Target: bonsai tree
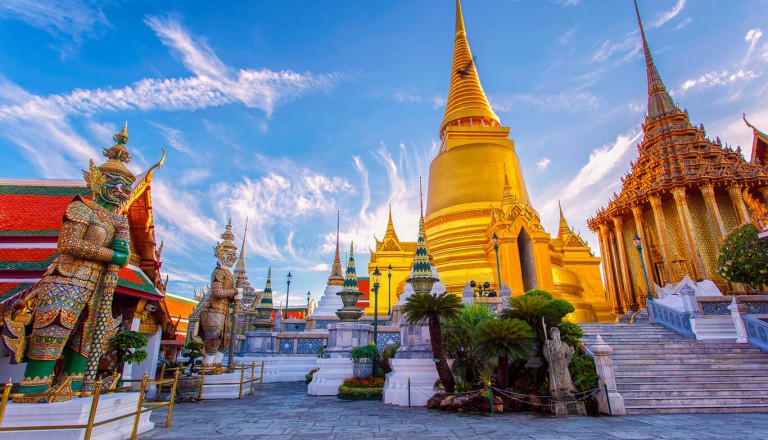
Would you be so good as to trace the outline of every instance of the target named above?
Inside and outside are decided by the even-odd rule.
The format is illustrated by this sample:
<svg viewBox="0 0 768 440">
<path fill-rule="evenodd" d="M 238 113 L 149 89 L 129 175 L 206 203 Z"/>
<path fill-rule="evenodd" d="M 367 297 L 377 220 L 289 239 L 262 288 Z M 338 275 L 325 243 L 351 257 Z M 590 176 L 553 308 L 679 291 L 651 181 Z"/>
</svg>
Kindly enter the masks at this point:
<svg viewBox="0 0 768 440">
<path fill-rule="evenodd" d="M 371 362 L 379 356 L 379 351 L 375 345 L 372 342 L 371 344 L 356 347 L 350 351 L 350 358 L 356 363 L 363 363 L 359 361 L 361 361 L 364 359 L 371 361 Z"/>
<path fill-rule="evenodd" d="M 196 359 L 203 357 L 202 351 L 204 347 L 204 343 L 197 341 L 190 341 L 185 344 L 184 349 L 183 355 L 190 359 L 190 369 L 187 375 L 192 375 Z"/>
<path fill-rule="evenodd" d="M 116 352 L 117 361 L 116 370 L 121 373 L 125 364 L 141 363 L 147 358 L 148 354 L 143 348 L 148 344 L 148 338 L 143 334 L 135 331 L 125 330 L 119 332 L 109 340 Z"/>
<path fill-rule="evenodd" d="M 475 342 L 474 347 L 478 356 L 488 359 L 497 358 L 497 385 L 501 388 L 506 388 L 508 383 L 509 360 L 526 359 L 532 355 L 536 341 L 534 331 L 528 323 L 519 319 L 494 319 L 480 323 L 474 333 Z"/>
<path fill-rule="evenodd" d="M 444 293 L 433 295 L 429 293 L 416 293 L 407 298 L 406 303 L 403 310 L 408 323 L 415 324 L 422 320 L 427 319 L 433 355 L 437 364 L 436 368 L 441 382 L 445 390 L 450 393 L 454 392 L 455 381 L 447 361 L 442 341 L 441 320 L 455 319 L 462 307 L 461 300 L 455 295 Z"/>
<path fill-rule="evenodd" d="M 718 271 L 720 275 L 732 282 L 748 284 L 753 289 L 764 284 L 768 284 L 768 239 L 759 239 L 757 228 L 750 222 L 731 231 L 723 242 L 719 251 L 718 260 Z"/>
</svg>

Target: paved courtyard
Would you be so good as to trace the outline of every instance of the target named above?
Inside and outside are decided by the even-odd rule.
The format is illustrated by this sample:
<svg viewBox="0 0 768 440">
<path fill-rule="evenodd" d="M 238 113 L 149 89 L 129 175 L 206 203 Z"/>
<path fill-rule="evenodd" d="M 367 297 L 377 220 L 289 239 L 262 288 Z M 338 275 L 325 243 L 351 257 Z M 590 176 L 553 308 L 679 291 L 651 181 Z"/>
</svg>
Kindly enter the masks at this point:
<svg viewBox="0 0 768 440">
<path fill-rule="evenodd" d="M 464 415 L 420 408 L 403 408 L 386 405 L 378 401 L 345 401 L 332 397 L 311 397 L 306 395 L 306 385 L 299 383 L 265 384 L 262 393 L 255 391 L 253 396 L 244 396 L 242 400 L 216 401 L 177 404 L 171 429 L 163 428 L 166 411 L 155 411 L 152 416 L 157 428 L 139 438 L 144 439 L 210 439 L 224 437 L 231 439 L 271 438 L 292 439 L 417 438 L 425 437 L 440 438 L 473 437 L 511 439 L 768 439 L 768 414 L 700 414 L 610 417 L 580 417 L 560 418 L 524 413 L 488 415 Z"/>
</svg>

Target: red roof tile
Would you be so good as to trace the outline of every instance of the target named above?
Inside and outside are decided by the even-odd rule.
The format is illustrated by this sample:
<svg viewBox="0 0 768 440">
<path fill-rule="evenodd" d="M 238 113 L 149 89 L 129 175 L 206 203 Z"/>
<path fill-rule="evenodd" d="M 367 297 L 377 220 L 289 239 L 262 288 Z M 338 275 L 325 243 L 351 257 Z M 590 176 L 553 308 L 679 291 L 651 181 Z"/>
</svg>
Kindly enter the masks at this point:
<svg viewBox="0 0 768 440">
<path fill-rule="evenodd" d="M 45 270 L 51 263 L 57 254 L 57 248 L 0 248 L 0 270 L 31 270 L 29 271 Z"/>
</svg>

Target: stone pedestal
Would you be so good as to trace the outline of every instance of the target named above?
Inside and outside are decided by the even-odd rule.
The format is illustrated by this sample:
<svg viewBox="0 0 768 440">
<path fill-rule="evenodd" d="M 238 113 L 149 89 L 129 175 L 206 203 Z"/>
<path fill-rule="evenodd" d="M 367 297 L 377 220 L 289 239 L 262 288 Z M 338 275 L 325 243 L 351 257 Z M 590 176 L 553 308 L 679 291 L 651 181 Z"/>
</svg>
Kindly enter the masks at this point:
<svg viewBox="0 0 768 440">
<path fill-rule="evenodd" d="M 596 394 L 600 413 L 614 415 L 626 415 L 626 411 L 623 396 L 618 392 L 612 358 L 612 347 L 606 344 L 600 335 L 598 335 L 594 345 L 588 348 L 593 354 L 600 385 L 603 389 Z M 605 388 L 607 386 L 608 394 L 606 397 Z"/>
<path fill-rule="evenodd" d="M 342 383 L 345 378 L 352 377 L 353 373 L 353 364 L 351 359 L 347 358 L 329 358 L 327 359 L 317 359 L 317 365 L 318 371 L 313 374 L 313 379 L 308 388 L 307 395 L 324 396 L 333 396 L 338 395 L 338 388 Z"/>
<path fill-rule="evenodd" d="M 748 342 L 748 337 L 745 325 L 743 321 L 742 316 L 747 314 L 747 304 L 737 302 L 735 295 L 732 301 L 728 308 L 730 310 L 733 323 L 736 330 L 737 339 L 736 343 L 744 343 Z"/>
<path fill-rule="evenodd" d="M 552 410 L 554 414 L 558 416 L 579 415 L 587 415 L 583 401 L 578 401 L 573 394 L 562 394 L 558 396 L 553 396 L 552 405 Z"/>
<path fill-rule="evenodd" d="M 239 355 L 241 356 L 256 357 L 261 357 L 276 356 L 277 352 L 276 338 L 279 333 L 267 331 L 253 331 L 245 333 L 245 339 L 241 344 Z"/>
<path fill-rule="evenodd" d="M 371 330 L 371 326 L 367 324 L 354 323 L 350 322 L 331 323 L 328 327 L 328 338 L 327 347 L 325 351 L 325 357 L 330 358 L 349 358 L 349 352 L 353 349 L 360 346 L 368 345 L 369 341 L 369 333 Z"/>
<path fill-rule="evenodd" d="M 237 362 L 246 364 L 246 370 L 250 375 L 250 366 L 251 362 L 256 362 L 254 374 L 257 379 L 261 373 L 261 362 L 264 361 L 264 374 L 263 379 L 264 383 L 289 382 L 303 382 L 306 380 L 305 376 L 313 369 L 317 368 L 319 359 L 315 356 L 273 356 L 271 357 L 236 357 Z M 256 389 L 260 383 L 254 382 L 254 388 Z"/>
<path fill-rule="evenodd" d="M 428 400 L 435 394 L 434 386 L 439 377 L 436 369 L 436 365 L 430 355 L 429 359 L 420 358 L 412 359 L 395 358 L 389 361 L 393 371 L 387 374 L 383 390 L 383 399 L 386 404 L 402 406 L 426 406 Z"/>
<path fill-rule="evenodd" d="M 431 361 L 434 357 L 432 350 L 428 324 L 425 320 L 417 324 L 408 324 L 405 318 L 400 318 L 400 324 L 401 346 L 397 351 L 395 355 L 395 359 L 429 359 Z"/>
<path fill-rule="evenodd" d="M 8 403 L 4 415 L 2 424 L 3 428 L 12 427 L 82 425 L 87 424 L 92 400 L 90 396 L 89 398 L 74 398 L 70 401 L 51 404 L 20 404 Z M 138 404 L 139 393 L 118 393 L 100 395 L 96 415 L 96 421 L 104 420 L 135 412 Z M 6 432 L 0 433 L 0 439 L 28 440 L 44 439 L 79 440 L 83 434 L 83 430 L 43 430 Z M 131 416 L 94 428 L 91 439 L 106 440 L 121 440 L 130 438 L 135 417 Z M 137 434 L 148 432 L 154 428 L 154 423 L 150 422 L 151 410 L 140 416 Z"/>
</svg>

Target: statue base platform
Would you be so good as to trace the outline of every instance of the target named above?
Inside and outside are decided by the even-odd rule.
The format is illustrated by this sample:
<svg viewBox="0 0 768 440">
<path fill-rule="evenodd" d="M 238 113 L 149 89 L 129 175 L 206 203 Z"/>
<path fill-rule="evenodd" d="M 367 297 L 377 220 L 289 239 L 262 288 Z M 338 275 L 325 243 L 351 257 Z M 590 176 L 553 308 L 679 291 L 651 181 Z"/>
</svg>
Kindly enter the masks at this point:
<svg viewBox="0 0 768 440">
<path fill-rule="evenodd" d="M 389 361 L 393 371 L 387 374 L 383 392 L 383 399 L 385 404 L 404 406 L 426 406 L 429 399 L 435 394 L 434 387 L 435 383 L 439 378 L 434 361 L 430 359 L 395 359 Z"/>
<path fill-rule="evenodd" d="M 277 351 L 276 338 L 278 334 L 277 332 L 265 331 L 250 331 L 245 333 L 245 340 L 241 343 L 238 355 L 244 357 L 258 357 L 277 356 Z"/>
<path fill-rule="evenodd" d="M 360 346 L 364 346 L 369 344 L 369 334 L 372 327 L 368 324 L 364 324 L 353 322 L 339 322 L 328 325 L 329 335 L 325 355 L 329 358 L 349 358 L 349 352 L 353 349 Z"/>
<path fill-rule="evenodd" d="M 53 438 L 64 440 L 78 440 L 82 438 L 84 430 L 73 429 L 69 430 L 46 430 L 45 426 L 83 425 L 87 424 L 91 407 L 92 397 L 86 398 L 74 398 L 70 401 L 48 404 L 22 404 L 8 403 L 3 418 L 2 427 L 41 427 L 41 430 L 19 431 L 13 431 L 0 433 L 0 439 L 29 440 L 45 438 Z M 117 393 L 100 395 L 95 421 L 105 420 L 135 412 L 138 404 L 139 393 Z M 130 438 L 135 417 L 131 416 L 102 425 L 93 429 L 91 438 L 95 440 L 121 440 Z M 148 432 L 154 428 L 154 423 L 150 422 L 151 411 L 141 414 L 137 434 Z"/>
<path fill-rule="evenodd" d="M 560 416 L 578 415 L 587 416 L 585 406 L 583 401 L 576 400 L 575 396 L 571 394 L 562 394 L 558 396 L 553 396 L 552 402 L 552 411 L 555 415 Z"/>
<path fill-rule="evenodd" d="M 304 382 L 308 373 L 313 369 L 317 368 L 317 363 L 319 359 L 315 356 L 275 356 L 255 357 L 248 356 L 244 357 L 237 357 L 235 361 L 239 362 L 246 363 L 246 374 L 250 375 L 250 365 L 252 361 L 256 363 L 254 374 L 258 378 L 261 372 L 261 362 L 264 361 L 264 374 L 263 379 L 264 383 L 289 382 Z M 258 382 L 254 382 L 254 387 L 258 387 Z"/>
<path fill-rule="evenodd" d="M 308 386 L 308 395 L 321 396 L 333 396 L 338 395 L 338 388 L 342 383 L 344 379 L 353 376 L 353 364 L 351 359 L 347 358 L 331 358 L 327 359 L 317 359 L 317 367 L 320 370 L 314 373 L 312 382 Z"/>
<path fill-rule="evenodd" d="M 231 373 L 212 375 L 206 374 L 204 380 L 202 395 L 202 400 L 229 399 L 235 399 L 239 398 L 240 388 L 241 372 L 239 368 Z M 247 382 L 242 385 L 244 395 L 248 393 L 251 385 Z M 250 367 L 245 369 L 244 380 L 249 380 L 251 375 Z M 253 386 L 259 386 L 255 382 Z M 256 375 L 260 374 L 257 370 Z"/>
</svg>

